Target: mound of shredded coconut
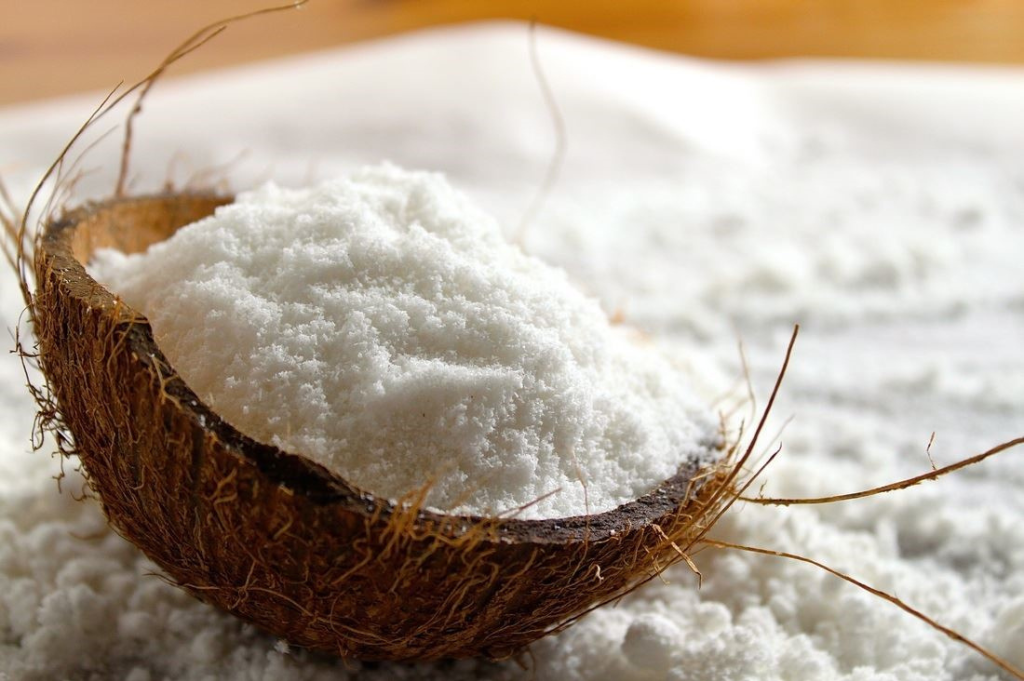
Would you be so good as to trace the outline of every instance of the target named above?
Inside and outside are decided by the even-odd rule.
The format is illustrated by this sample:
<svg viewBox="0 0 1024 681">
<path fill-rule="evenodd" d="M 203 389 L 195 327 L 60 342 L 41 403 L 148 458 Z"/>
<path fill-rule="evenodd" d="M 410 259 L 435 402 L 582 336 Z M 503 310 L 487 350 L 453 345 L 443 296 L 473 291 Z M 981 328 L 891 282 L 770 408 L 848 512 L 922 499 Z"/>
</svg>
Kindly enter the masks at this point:
<svg viewBox="0 0 1024 681">
<path fill-rule="evenodd" d="M 266 185 L 142 253 L 129 256 L 107 250 L 90 267 L 95 277 L 149 317 L 158 343 L 186 381 L 219 415 L 253 438 L 308 456 L 363 488 L 396 499 L 432 482 L 430 505 L 453 513 L 504 513 L 543 498 L 522 511 L 525 517 L 558 517 L 608 510 L 650 491 L 689 457 L 707 457 L 717 426 L 680 371 L 630 331 L 612 325 L 598 303 L 575 288 L 563 272 L 527 255 L 504 239 L 496 222 L 456 193 L 441 176 L 384 165 L 297 191 Z"/>
</svg>

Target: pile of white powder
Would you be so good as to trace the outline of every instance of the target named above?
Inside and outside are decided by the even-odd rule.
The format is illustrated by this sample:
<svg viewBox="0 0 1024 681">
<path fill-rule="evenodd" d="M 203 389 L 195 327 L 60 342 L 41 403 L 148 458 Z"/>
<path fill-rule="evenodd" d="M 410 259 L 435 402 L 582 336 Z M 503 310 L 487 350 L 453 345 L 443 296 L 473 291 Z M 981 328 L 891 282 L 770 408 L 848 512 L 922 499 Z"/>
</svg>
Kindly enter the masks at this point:
<svg viewBox="0 0 1024 681">
<path fill-rule="evenodd" d="M 1024 71 L 823 63 L 744 66 L 700 62 L 541 31 L 540 54 L 570 131 L 566 166 L 525 241 L 527 250 L 568 271 L 573 282 L 650 335 L 650 344 L 683 361 L 706 393 L 745 395 L 735 339 L 742 337 L 762 406 L 795 320 L 804 324 L 768 437 L 788 420 L 782 453 L 766 474 L 768 495 L 813 496 L 865 489 L 929 470 L 927 443 L 938 466 L 1022 434 L 1024 291 Z M 531 648 L 524 671 L 515 661 L 364 665 L 296 652 L 151 576 L 158 568 L 105 526 L 98 503 L 73 501 L 82 481 L 72 474 L 56 492 L 56 461 L 25 453 L 33 414 L 16 357 L 0 356 L 0 681 L 760 681 L 1007 681 L 990 663 L 893 607 L 807 565 L 713 549 L 695 555 L 704 587 L 684 565 Z M 490 213 L 513 225 L 528 204 L 553 146 L 527 55 L 527 29 L 514 25 L 449 30 L 157 88 L 138 127 L 136 167 L 145 177 L 163 179 L 169 156 L 186 149 L 200 168 L 222 163 L 249 147 L 251 164 L 232 173 L 237 186 L 256 186 L 266 167 L 286 186 L 307 185 L 312 158 L 320 177 L 339 175 L 384 156 L 407 167 L 440 168 Z M 879 586 L 1024 667 L 1024 450 L 1017 449 L 945 479 L 894 494 L 830 506 L 780 509 L 737 505 L 714 530 L 718 538 L 809 555 Z M 0 165 L 16 158 L 25 172 L 4 179 L 21 197 L 96 102 L 92 100 L 0 113 Z M 12 327 L 22 308 L 13 278 L 0 272 L 0 315 Z M 89 174 L 81 184 L 101 196 L 112 185 Z M 114 139 L 98 159 L 118 157 Z"/>
<path fill-rule="evenodd" d="M 271 184 L 251 193 L 140 254 L 98 253 L 89 270 L 97 279 L 150 319 L 156 340 L 183 378 L 212 409 L 250 437 L 314 459 L 362 488 L 395 500 L 431 483 L 430 506 L 459 513 L 504 513 L 532 503 L 520 517 L 560 517 L 608 510 L 647 493 L 688 459 L 708 457 L 718 424 L 696 398 L 684 374 L 631 331 L 612 325 L 596 301 L 581 294 L 561 271 L 527 255 L 505 240 L 497 223 L 455 192 L 441 176 L 383 165 L 306 189 L 286 190 Z"/>
</svg>

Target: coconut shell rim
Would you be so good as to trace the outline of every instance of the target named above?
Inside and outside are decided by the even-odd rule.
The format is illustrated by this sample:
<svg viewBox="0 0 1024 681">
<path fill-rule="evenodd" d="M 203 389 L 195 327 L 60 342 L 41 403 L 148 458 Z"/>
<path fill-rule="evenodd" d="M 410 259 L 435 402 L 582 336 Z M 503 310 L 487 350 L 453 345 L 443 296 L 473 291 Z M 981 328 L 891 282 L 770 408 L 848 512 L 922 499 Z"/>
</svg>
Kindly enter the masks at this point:
<svg viewBox="0 0 1024 681">
<path fill-rule="evenodd" d="M 402 500 L 391 500 L 360 488 L 313 460 L 252 439 L 221 418 L 186 384 L 157 345 L 148 320 L 91 277 L 73 252 L 72 239 L 79 225 L 109 210 L 154 202 L 191 201 L 208 202 L 215 208 L 232 202 L 233 196 L 210 192 L 167 192 L 87 202 L 46 223 L 34 257 L 43 259 L 46 267 L 60 273 L 62 294 L 71 296 L 98 313 L 115 317 L 117 326 L 124 330 L 131 354 L 163 376 L 165 391 L 195 426 L 214 435 L 233 454 L 250 461 L 271 481 L 320 505 L 337 504 L 365 516 L 377 514 L 387 517 L 406 509 Z M 707 466 L 696 453 L 680 463 L 676 473 L 643 496 L 615 508 L 595 514 L 536 519 L 445 514 L 420 507 L 415 521 L 454 538 L 476 527 L 485 525 L 504 543 L 546 544 L 597 541 L 648 526 L 685 505 L 704 483 Z M 705 443 L 705 451 L 721 450 L 721 442 Z"/>
</svg>

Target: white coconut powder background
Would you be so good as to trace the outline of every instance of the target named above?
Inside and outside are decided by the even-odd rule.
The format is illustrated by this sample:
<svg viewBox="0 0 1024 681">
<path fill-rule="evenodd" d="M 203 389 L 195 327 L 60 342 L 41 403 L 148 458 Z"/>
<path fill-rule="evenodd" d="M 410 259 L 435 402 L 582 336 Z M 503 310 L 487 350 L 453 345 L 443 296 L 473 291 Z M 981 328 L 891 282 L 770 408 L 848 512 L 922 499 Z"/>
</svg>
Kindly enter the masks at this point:
<svg viewBox="0 0 1024 681">
<path fill-rule="evenodd" d="M 640 329 L 692 376 L 709 400 L 733 387 L 740 372 L 736 339 L 744 340 L 755 388 L 763 403 L 794 321 L 804 326 L 770 433 L 785 427 L 783 453 L 767 474 L 766 494 L 793 496 L 839 494 L 928 470 L 927 442 L 935 431 L 931 455 L 941 465 L 1024 433 L 1024 125 L 1024 70 L 817 62 L 724 67 L 542 30 L 539 51 L 566 118 L 570 141 L 562 178 L 525 238 L 528 251 L 566 269 L 579 286 Z M 529 67 L 525 26 L 490 25 L 426 33 L 341 51 L 164 84 L 150 98 L 136 137 L 137 191 L 161 185 L 166 176 L 209 182 L 208 168 L 227 163 L 232 187 L 247 188 L 269 178 L 293 187 L 387 158 L 405 167 L 438 170 L 512 229 L 530 202 L 553 146 L 552 131 Z M 301 679 L 533 679 L 516 664 L 467 661 L 430 665 L 361 665 L 301 654 L 189 598 L 153 575 L 153 565 L 107 528 L 96 503 L 74 501 L 82 482 L 71 472 L 57 492 L 58 461 L 27 451 L 32 412 L 15 357 L 0 362 L 0 679 L 258 680 Z M 958 680 L 1000 679 L 988 663 L 890 606 L 812 568 L 771 558 L 708 550 L 696 556 L 705 584 L 681 568 L 530 650 L 538 680 Z M 1024 667 L 1024 452 L 1013 451 L 953 477 L 892 495 L 818 508 L 737 507 L 717 528 L 718 537 L 812 556 L 890 591 Z M 0 158 L 9 186 L 21 196 L 96 102 L 86 98 L 0 111 Z M 5 272 L 0 287 L 3 321 L 13 328 L 21 311 L 13 279 Z M 107 172 L 117 164 L 113 140 L 87 161 Z M 109 192 L 109 172 L 86 177 L 82 195 Z"/>
</svg>

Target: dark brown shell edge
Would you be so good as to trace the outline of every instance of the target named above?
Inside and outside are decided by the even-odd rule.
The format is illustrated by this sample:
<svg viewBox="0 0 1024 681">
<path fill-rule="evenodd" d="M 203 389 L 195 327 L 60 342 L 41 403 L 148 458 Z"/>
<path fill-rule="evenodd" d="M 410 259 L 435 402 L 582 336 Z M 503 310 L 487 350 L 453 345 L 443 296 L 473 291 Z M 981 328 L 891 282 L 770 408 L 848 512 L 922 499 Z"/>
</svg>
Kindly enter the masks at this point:
<svg viewBox="0 0 1024 681">
<path fill-rule="evenodd" d="M 695 455 L 681 465 L 677 474 L 637 501 L 598 515 L 546 520 L 527 520 L 448 516 L 422 510 L 414 498 L 398 504 L 359 490 L 311 461 L 249 439 L 213 413 L 179 378 L 154 342 L 149 323 L 88 276 L 82 264 L 97 247 L 111 246 L 130 252 L 141 250 L 232 199 L 197 194 L 140 197 L 87 205 L 49 224 L 34 259 L 38 285 L 35 310 L 41 364 L 92 488 L 97 492 L 110 523 L 188 592 L 300 647 L 366 660 L 423 660 L 477 656 L 507 658 L 542 636 L 565 627 L 598 604 L 612 601 L 678 560 L 704 532 L 726 500 L 727 465 L 701 470 Z"/>
</svg>

